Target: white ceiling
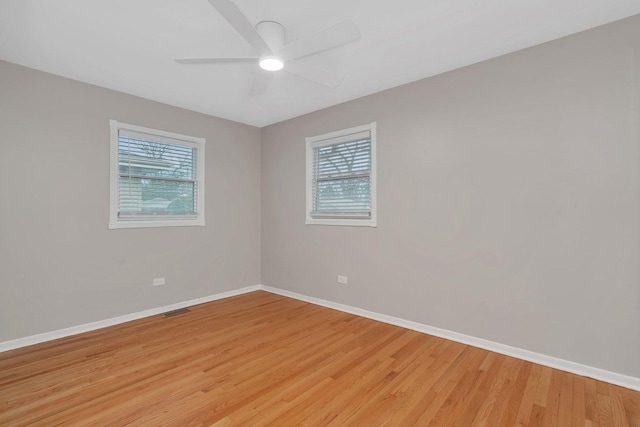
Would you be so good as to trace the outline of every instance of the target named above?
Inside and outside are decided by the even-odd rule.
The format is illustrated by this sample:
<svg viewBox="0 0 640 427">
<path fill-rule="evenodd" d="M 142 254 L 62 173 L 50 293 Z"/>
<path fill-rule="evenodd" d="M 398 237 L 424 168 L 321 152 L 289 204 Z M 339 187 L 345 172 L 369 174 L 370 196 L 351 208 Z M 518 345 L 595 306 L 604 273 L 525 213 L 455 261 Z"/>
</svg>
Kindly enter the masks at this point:
<svg viewBox="0 0 640 427">
<path fill-rule="evenodd" d="M 200 112 L 261 127 L 376 92 L 531 46 L 626 17 L 640 13 L 640 0 L 257 0 L 236 0 L 237 4 L 253 24 L 267 19 L 277 21 L 287 27 L 288 42 L 350 18 L 359 27 L 362 37 L 358 42 L 300 60 L 345 75 L 343 83 L 335 88 L 328 88 L 290 74 L 279 74 L 266 94 L 250 98 L 247 93 L 257 66 L 240 64 L 186 66 L 175 63 L 173 58 L 199 56 L 254 56 L 252 49 L 206 0 L 0 0 L 0 59 L 104 87 Z"/>
</svg>

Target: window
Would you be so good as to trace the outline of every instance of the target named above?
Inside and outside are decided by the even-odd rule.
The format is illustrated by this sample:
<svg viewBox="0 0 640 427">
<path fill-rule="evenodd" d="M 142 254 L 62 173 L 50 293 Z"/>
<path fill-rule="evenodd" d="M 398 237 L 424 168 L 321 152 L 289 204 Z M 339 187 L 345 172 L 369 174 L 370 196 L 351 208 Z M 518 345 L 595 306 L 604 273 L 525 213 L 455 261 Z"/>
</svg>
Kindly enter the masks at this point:
<svg viewBox="0 0 640 427">
<path fill-rule="evenodd" d="M 118 122 L 111 119 L 111 180 L 110 217 L 109 228 L 155 227 L 174 226 L 204 225 L 204 177 L 205 139 L 181 135 Z"/>
<path fill-rule="evenodd" d="M 327 134 L 306 138 L 307 176 L 307 206 L 306 224 L 367 226 L 376 227 L 376 122 L 370 124 Z"/>
</svg>

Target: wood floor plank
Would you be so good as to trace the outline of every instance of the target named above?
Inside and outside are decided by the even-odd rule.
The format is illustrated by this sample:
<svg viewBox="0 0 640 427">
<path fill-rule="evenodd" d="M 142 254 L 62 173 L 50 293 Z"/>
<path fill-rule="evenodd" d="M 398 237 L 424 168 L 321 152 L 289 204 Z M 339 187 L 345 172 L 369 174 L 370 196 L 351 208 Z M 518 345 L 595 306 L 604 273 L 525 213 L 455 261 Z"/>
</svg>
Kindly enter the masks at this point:
<svg viewBox="0 0 640 427">
<path fill-rule="evenodd" d="M 545 411 L 542 424 L 545 427 L 558 426 L 558 412 L 560 405 L 562 387 L 562 379 L 564 375 L 561 371 L 553 370 L 552 373 L 547 396 L 547 403 L 545 407 Z"/>
<path fill-rule="evenodd" d="M 485 372 L 483 379 L 474 384 L 475 389 L 472 394 L 471 399 L 461 415 L 451 420 L 451 427 L 463 427 L 471 425 L 485 403 L 487 398 L 488 393 L 497 377 L 499 372 L 503 369 L 503 363 L 507 360 L 505 356 L 490 352 L 481 366 L 480 370 Z M 490 360 L 491 365 L 487 365 Z"/>
<path fill-rule="evenodd" d="M 600 427 L 599 420 L 599 412 L 597 395 L 597 391 L 596 380 L 589 378 L 584 378 L 585 392 L 585 416 L 587 421 L 591 423 L 591 427 Z"/>
<path fill-rule="evenodd" d="M 571 414 L 571 426 L 576 427 L 582 427 L 585 425 L 586 413 L 585 401 L 584 378 L 579 376 L 572 376 L 573 384 L 573 396 Z"/>
<path fill-rule="evenodd" d="M 502 422 L 510 399 L 515 389 L 515 382 L 521 370 L 526 363 L 522 360 L 514 359 L 514 364 L 507 371 L 507 375 L 489 415 L 486 422 L 487 426 L 503 425 Z"/>
<path fill-rule="evenodd" d="M 548 367 L 541 367 L 542 371 L 540 378 L 537 384 L 536 394 L 534 400 L 534 405 L 545 408 L 547 404 L 547 399 L 549 392 L 549 388 L 551 380 L 552 375 L 554 370 Z"/>
<path fill-rule="evenodd" d="M 599 413 L 598 411 L 599 425 L 602 427 L 615 427 L 613 413 L 613 409 L 611 399 L 608 395 L 608 389 L 606 394 L 601 394 L 599 391 L 597 395 Z M 602 390 L 599 386 L 597 390 Z"/>
<path fill-rule="evenodd" d="M 570 426 L 572 421 L 571 414 L 572 416 L 573 390 L 572 377 L 567 375 L 562 375 L 557 419 L 558 419 L 558 425 Z"/>
<path fill-rule="evenodd" d="M 611 399 L 612 409 L 612 421 L 615 426 L 625 427 L 629 427 L 629 422 L 622 395 L 615 386 L 610 386 L 609 395 Z"/>
<path fill-rule="evenodd" d="M 518 410 L 514 424 L 519 427 L 522 426 L 527 426 L 531 417 L 534 405 L 538 384 L 541 380 L 543 366 L 532 364 L 527 380 L 526 386 L 519 404 Z"/>
<path fill-rule="evenodd" d="M 533 364 L 529 362 L 523 362 L 513 387 L 511 396 L 508 400 L 504 413 L 500 422 L 501 425 L 511 425 L 516 423 L 517 415 L 525 393 Z"/>
<path fill-rule="evenodd" d="M 15 426 L 93 425 L 178 426 L 287 425 L 419 426 L 583 426 L 587 427 L 640 426 L 640 392 L 627 389 L 462 344 L 260 291 L 192 307 L 190 312 L 170 318 L 155 316 L 37 345 L 0 353 L 0 425 Z"/>
<path fill-rule="evenodd" d="M 508 382 L 508 376 L 513 374 L 512 372 L 519 362 L 518 360 L 511 358 L 505 358 L 502 368 L 496 374 L 492 379 L 490 386 L 484 393 L 485 398 L 472 421 L 472 425 L 477 427 L 490 426 L 492 424 L 488 424 L 488 420 L 492 413 L 495 405 L 500 403 L 498 398 L 503 388 Z"/>
</svg>

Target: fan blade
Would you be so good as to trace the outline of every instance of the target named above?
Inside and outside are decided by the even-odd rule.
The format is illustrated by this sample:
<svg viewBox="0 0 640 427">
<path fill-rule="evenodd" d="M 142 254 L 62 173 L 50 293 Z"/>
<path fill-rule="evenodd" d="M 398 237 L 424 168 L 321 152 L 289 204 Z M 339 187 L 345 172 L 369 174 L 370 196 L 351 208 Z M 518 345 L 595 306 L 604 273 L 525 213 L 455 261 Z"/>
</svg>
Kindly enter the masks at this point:
<svg viewBox="0 0 640 427">
<path fill-rule="evenodd" d="M 338 24 L 297 40 L 287 45 L 276 54 L 285 60 L 295 59 L 314 54 L 333 48 L 347 44 L 360 39 L 360 33 L 358 28 L 352 21 L 344 21 Z"/>
<path fill-rule="evenodd" d="M 256 63 L 259 58 L 257 57 L 220 57 L 216 58 L 187 58 L 175 59 L 175 61 L 181 64 L 213 64 L 236 63 Z"/>
<path fill-rule="evenodd" d="M 335 74 L 300 62 L 291 61 L 285 63 L 284 70 L 290 73 L 329 87 L 336 87 L 343 81 L 343 77 Z"/>
<path fill-rule="evenodd" d="M 271 84 L 274 77 L 274 73 L 270 72 L 260 71 L 255 76 L 252 84 L 247 95 L 251 97 L 259 96 L 265 93 L 268 88 Z"/>
<path fill-rule="evenodd" d="M 209 0 L 210 4 L 219 12 L 222 17 L 226 19 L 229 23 L 249 44 L 257 49 L 261 56 L 272 54 L 271 50 L 254 27 L 240 10 L 236 4 L 229 0 Z"/>
</svg>

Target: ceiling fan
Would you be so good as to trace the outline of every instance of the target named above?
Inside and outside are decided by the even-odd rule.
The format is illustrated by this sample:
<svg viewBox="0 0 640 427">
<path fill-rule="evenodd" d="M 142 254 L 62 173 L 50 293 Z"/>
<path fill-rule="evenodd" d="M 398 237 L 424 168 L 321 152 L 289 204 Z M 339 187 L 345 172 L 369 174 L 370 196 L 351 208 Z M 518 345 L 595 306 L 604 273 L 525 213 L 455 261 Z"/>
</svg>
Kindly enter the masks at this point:
<svg viewBox="0 0 640 427">
<path fill-rule="evenodd" d="M 342 82 L 343 77 L 328 71 L 297 61 L 297 59 L 312 55 L 356 41 L 360 38 L 360 33 L 356 25 L 350 21 L 344 21 L 333 26 L 286 44 L 286 32 L 284 26 L 274 21 L 261 21 L 254 27 L 240 10 L 236 4 L 230 0 L 208 0 L 211 4 L 248 43 L 258 52 L 258 56 L 246 57 L 227 57 L 193 58 L 175 59 L 179 64 L 213 64 L 236 63 L 257 63 L 261 69 L 267 71 L 257 75 L 249 92 L 250 97 L 263 94 L 270 84 L 276 71 L 282 70 L 329 87 L 336 87 Z"/>
</svg>

